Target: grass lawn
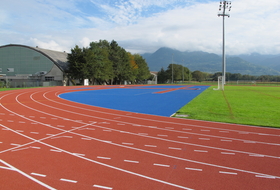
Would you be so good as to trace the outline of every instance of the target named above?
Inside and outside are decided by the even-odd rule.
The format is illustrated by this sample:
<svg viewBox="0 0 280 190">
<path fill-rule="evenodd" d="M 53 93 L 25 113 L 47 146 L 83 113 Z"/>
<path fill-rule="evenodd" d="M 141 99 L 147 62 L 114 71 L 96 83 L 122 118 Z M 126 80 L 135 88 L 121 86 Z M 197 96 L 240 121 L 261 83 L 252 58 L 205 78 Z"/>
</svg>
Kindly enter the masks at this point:
<svg viewBox="0 0 280 190">
<path fill-rule="evenodd" d="M 178 111 L 177 114 L 184 115 L 189 115 L 188 118 L 193 119 L 224 122 L 252 125 L 263 126 L 276 127 L 280 127 L 280 87 L 270 87 L 248 86 L 225 86 L 225 91 L 216 91 L 212 89 L 215 87 L 210 87 L 197 97 Z"/>
</svg>

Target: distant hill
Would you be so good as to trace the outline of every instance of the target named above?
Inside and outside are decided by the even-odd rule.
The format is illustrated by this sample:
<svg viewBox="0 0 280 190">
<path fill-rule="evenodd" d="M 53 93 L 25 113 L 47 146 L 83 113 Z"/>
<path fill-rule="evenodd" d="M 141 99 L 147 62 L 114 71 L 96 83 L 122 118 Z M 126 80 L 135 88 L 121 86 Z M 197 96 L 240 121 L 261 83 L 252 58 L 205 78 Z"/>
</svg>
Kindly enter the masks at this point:
<svg viewBox="0 0 280 190">
<path fill-rule="evenodd" d="M 222 59 L 220 55 L 200 51 L 190 52 L 187 51 L 183 52 L 173 49 L 163 47 L 159 49 L 155 52 L 151 54 L 141 54 L 146 60 L 151 71 L 158 71 L 162 68 L 166 69 L 168 65 L 172 63 L 172 56 L 173 58 L 173 63 L 183 65 L 188 68 L 192 71 L 199 70 L 203 72 L 215 73 L 216 72 L 221 72 L 222 68 Z M 254 75 L 280 75 L 280 72 L 272 68 L 251 63 L 239 57 L 235 56 L 236 57 L 227 57 L 226 64 L 226 72 Z"/>
</svg>

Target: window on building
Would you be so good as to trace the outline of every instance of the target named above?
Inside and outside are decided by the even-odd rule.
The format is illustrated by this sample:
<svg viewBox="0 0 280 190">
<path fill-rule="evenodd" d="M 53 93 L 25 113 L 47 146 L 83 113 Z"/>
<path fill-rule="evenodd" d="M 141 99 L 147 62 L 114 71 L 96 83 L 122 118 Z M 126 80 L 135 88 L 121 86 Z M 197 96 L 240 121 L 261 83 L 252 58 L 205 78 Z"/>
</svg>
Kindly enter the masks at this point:
<svg viewBox="0 0 280 190">
<path fill-rule="evenodd" d="M 54 81 L 54 76 L 46 76 L 45 79 L 45 81 Z"/>
</svg>

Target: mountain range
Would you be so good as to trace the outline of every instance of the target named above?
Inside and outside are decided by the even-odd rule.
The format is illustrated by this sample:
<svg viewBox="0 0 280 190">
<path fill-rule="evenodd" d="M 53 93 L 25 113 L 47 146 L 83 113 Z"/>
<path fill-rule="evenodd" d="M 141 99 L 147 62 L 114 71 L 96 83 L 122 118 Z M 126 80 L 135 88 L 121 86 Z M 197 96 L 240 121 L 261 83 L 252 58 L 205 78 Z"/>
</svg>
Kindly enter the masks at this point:
<svg viewBox="0 0 280 190">
<path fill-rule="evenodd" d="M 153 53 L 146 53 L 141 55 L 146 61 L 151 71 L 160 71 L 162 68 L 167 69 L 168 65 L 172 63 L 182 65 L 189 68 L 192 71 L 198 70 L 203 72 L 214 73 L 222 71 L 222 57 L 216 54 L 199 51 L 190 52 L 188 51 L 183 52 L 178 50 L 164 47 L 159 49 Z M 256 53 L 245 55 L 226 56 L 226 72 L 235 73 L 254 75 L 258 76 L 263 75 L 280 75 L 280 55 L 263 55 Z"/>
</svg>

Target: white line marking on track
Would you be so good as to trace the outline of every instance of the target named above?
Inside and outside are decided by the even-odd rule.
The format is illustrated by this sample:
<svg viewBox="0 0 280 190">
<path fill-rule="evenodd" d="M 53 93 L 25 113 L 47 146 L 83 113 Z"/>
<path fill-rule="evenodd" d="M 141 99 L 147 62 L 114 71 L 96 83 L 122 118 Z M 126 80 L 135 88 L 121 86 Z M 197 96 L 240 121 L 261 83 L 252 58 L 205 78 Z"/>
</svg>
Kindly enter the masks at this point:
<svg viewBox="0 0 280 190">
<path fill-rule="evenodd" d="M 221 152 L 221 154 L 231 155 L 235 155 L 235 153 L 229 152 Z"/>
<path fill-rule="evenodd" d="M 93 187 L 102 188 L 103 189 L 112 190 L 114 188 L 105 186 L 97 185 L 93 185 Z"/>
<path fill-rule="evenodd" d="M 57 137 L 53 137 L 50 139 L 63 138 L 74 138 L 71 136 L 55 136 Z"/>
<path fill-rule="evenodd" d="M 255 175 L 255 177 L 263 178 L 272 179 L 276 179 L 276 177 L 275 176 L 265 175 Z"/>
<path fill-rule="evenodd" d="M 144 135 L 144 136 L 149 134 L 147 133 L 138 133 L 138 135 Z"/>
<path fill-rule="evenodd" d="M 134 145 L 134 143 L 130 143 L 122 142 L 122 144 L 127 145 Z"/>
<path fill-rule="evenodd" d="M 145 145 L 143 146 L 150 147 L 158 147 L 155 145 Z"/>
<path fill-rule="evenodd" d="M 50 150 L 50 151 L 57 152 L 63 152 L 61 150 L 51 149 Z"/>
<path fill-rule="evenodd" d="M 60 180 L 63 181 L 73 183 L 77 183 L 77 181 L 68 179 L 61 178 Z"/>
<path fill-rule="evenodd" d="M 124 162 L 135 163 L 139 163 L 139 161 L 128 160 L 124 160 Z"/>
<path fill-rule="evenodd" d="M 181 129 L 184 130 L 191 130 L 193 129 L 186 128 Z"/>
<path fill-rule="evenodd" d="M 26 123 L 23 121 L 19 121 L 19 123 Z"/>
<path fill-rule="evenodd" d="M 188 170 L 199 171 L 204 171 L 202 169 L 194 168 L 187 168 L 187 167 L 184 169 Z"/>
<path fill-rule="evenodd" d="M 153 165 L 157 166 L 166 167 L 170 167 L 170 165 L 160 164 L 154 163 Z"/>
<path fill-rule="evenodd" d="M 164 127 L 167 129 L 174 129 L 174 127 Z"/>
<path fill-rule="evenodd" d="M 211 130 L 202 129 L 199 131 L 209 132 Z"/>
<path fill-rule="evenodd" d="M 207 152 L 209 151 L 201 150 L 193 150 L 196 152 Z"/>
<path fill-rule="evenodd" d="M 0 163 L 1 162 L 8 166 L 14 170 L 28 178 L 37 183 L 47 188 L 48 189 L 52 190 L 56 190 L 56 189 L 36 179 L 20 170 L 11 165 L 0 159 Z"/>
<path fill-rule="evenodd" d="M 229 131 L 220 131 L 218 132 L 225 133 L 229 133 Z"/>
<path fill-rule="evenodd" d="M 188 138 L 190 137 L 178 136 L 178 138 Z"/>
<path fill-rule="evenodd" d="M 37 149 L 42 149 L 40 147 L 30 146 L 30 148 Z"/>
<path fill-rule="evenodd" d="M 85 156 L 85 154 L 77 153 L 73 153 L 73 155 L 80 156 Z"/>
<path fill-rule="evenodd" d="M 238 175 L 236 174 L 238 173 L 231 172 L 219 171 L 219 173 L 224 174 Z"/>
<path fill-rule="evenodd" d="M 13 168 L 6 167 L 2 166 L 0 166 L 0 169 L 3 169 L 15 171 Z"/>
<path fill-rule="evenodd" d="M 89 138 L 80 138 L 83 140 L 92 140 Z"/>
<path fill-rule="evenodd" d="M 232 142 L 232 140 L 222 139 L 221 140 L 221 141 L 226 142 Z"/>
<path fill-rule="evenodd" d="M 57 125 L 57 127 L 66 127 L 63 125 Z"/>
<path fill-rule="evenodd" d="M 210 140 L 210 138 L 197 138 L 200 140 Z"/>
<path fill-rule="evenodd" d="M 35 134 L 39 134 L 39 132 L 31 132 L 29 133 Z"/>
<path fill-rule="evenodd" d="M 160 134 L 156 135 L 162 137 L 168 137 L 168 135 Z"/>
<path fill-rule="evenodd" d="M 102 159 L 110 160 L 112 158 L 107 157 L 97 156 L 97 158 Z"/>
<path fill-rule="evenodd" d="M 249 156 L 258 157 L 266 157 L 264 155 L 256 154 L 249 154 Z"/>
<path fill-rule="evenodd" d="M 15 122 L 12 120 L 6 120 L 9 122 Z"/>
<path fill-rule="evenodd" d="M 15 130 L 18 132 L 25 132 L 22 130 Z"/>
<path fill-rule="evenodd" d="M 10 145 L 15 146 L 20 146 L 20 144 L 10 143 Z"/>
<path fill-rule="evenodd" d="M 29 147 L 25 147 L 23 148 L 11 150 L 12 152 L 17 151 L 28 149 L 29 149 Z"/>
<path fill-rule="evenodd" d="M 42 177 L 46 177 L 46 175 L 37 173 L 31 173 L 31 175 L 33 175 Z"/>
<path fill-rule="evenodd" d="M 177 150 L 182 150 L 182 148 L 171 147 L 167 147 L 170 149 Z"/>
<path fill-rule="evenodd" d="M 257 142 L 253 141 L 242 141 L 245 143 L 252 143 L 253 144 Z"/>
</svg>

